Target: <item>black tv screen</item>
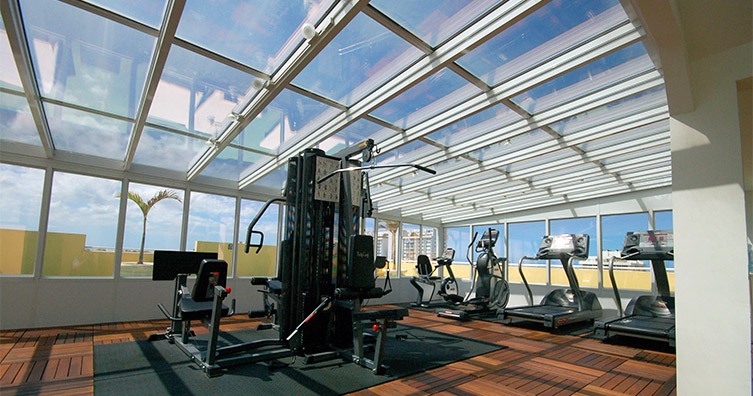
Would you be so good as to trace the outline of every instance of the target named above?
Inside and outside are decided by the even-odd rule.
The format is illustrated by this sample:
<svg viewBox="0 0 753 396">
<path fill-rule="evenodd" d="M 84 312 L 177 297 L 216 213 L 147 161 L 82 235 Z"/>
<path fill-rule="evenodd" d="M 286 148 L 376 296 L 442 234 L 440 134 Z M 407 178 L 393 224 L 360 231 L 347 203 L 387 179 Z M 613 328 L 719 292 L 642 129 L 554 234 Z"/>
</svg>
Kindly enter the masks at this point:
<svg viewBox="0 0 753 396">
<path fill-rule="evenodd" d="M 182 251 L 176 251 L 156 250 L 154 253 L 153 273 L 152 280 L 172 280 L 176 278 L 178 274 L 196 274 L 203 259 L 217 259 L 217 253 Z"/>
</svg>

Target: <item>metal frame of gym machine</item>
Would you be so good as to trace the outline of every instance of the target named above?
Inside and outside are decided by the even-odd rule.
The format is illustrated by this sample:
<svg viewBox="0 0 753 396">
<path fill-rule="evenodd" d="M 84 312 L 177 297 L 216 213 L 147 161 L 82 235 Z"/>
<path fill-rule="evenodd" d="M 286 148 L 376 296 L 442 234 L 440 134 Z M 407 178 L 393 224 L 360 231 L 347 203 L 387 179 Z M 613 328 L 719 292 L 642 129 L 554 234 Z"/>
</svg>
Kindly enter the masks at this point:
<svg viewBox="0 0 753 396">
<path fill-rule="evenodd" d="M 572 264 L 575 259 L 583 259 L 587 258 L 589 247 L 589 234 L 563 234 L 544 236 L 535 257 L 520 257 L 518 269 L 528 293 L 528 300 L 531 305 L 506 308 L 498 312 L 502 323 L 509 324 L 515 319 L 542 323 L 546 327 L 555 329 L 560 326 L 585 321 L 594 320 L 602 316 L 602 308 L 595 293 L 581 291 Z M 551 291 L 544 297 L 539 305 L 533 305 L 533 294 L 523 272 L 522 265 L 524 260 L 545 260 L 548 259 L 559 259 L 562 264 L 570 286 L 570 293 L 561 287 Z"/>
<path fill-rule="evenodd" d="M 263 243 L 263 233 L 253 229 L 267 208 L 274 202 L 284 202 L 286 206 L 284 238 L 280 246 L 277 277 L 252 277 L 251 284 L 264 286 L 264 310 L 248 312 L 251 317 L 267 316 L 275 320 L 266 327 L 274 327 L 279 333 L 279 343 L 296 354 L 305 356 L 304 362 L 309 363 L 340 357 L 371 369 L 376 374 L 384 373 L 385 368 L 381 363 L 388 329 L 396 326 L 396 322 L 409 314 L 405 308 L 362 311 L 362 300 L 382 297 L 390 291 L 375 287 L 374 270 L 385 258 L 374 258 L 373 237 L 359 234 L 363 219 L 371 215 L 372 209 L 366 170 L 376 168 L 410 166 L 434 174 L 433 170 L 411 164 L 363 165 L 351 158 L 360 155 L 363 162 L 370 162 L 376 149 L 371 138 L 353 147 L 347 148 L 331 156 L 318 149 L 307 149 L 288 161 L 288 177 L 283 198 L 275 198 L 268 201 L 248 226 L 246 242 L 246 253 L 252 245 L 259 251 Z M 375 334 L 374 358 L 365 358 L 364 328 L 370 328 Z M 254 233 L 262 238 L 258 244 L 251 244 L 251 237 Z"/>
<path fill-rule="evenodd" d="M 615 319 L 607 321 L 599 321 L 595 323 L 594 334 L 598 339 L 605 339 L 615 335 L 619 335 L 667 342 L 671 348 L 675 346 L 675 316 L 674 297 L 671 296 L 665 262 L 667 260 L 674 260 L 673 239 L 672 230 L 627 232 L 620 257 L 610 257 L 609 272 L 619 316 Z M 623 311 L 619 292 L 614 274 L 614 260 L 651 260 L 652 267 L 657 287 L 658 295 L 642 295 L 632 298 L 624 312 Z"/>
</svg>

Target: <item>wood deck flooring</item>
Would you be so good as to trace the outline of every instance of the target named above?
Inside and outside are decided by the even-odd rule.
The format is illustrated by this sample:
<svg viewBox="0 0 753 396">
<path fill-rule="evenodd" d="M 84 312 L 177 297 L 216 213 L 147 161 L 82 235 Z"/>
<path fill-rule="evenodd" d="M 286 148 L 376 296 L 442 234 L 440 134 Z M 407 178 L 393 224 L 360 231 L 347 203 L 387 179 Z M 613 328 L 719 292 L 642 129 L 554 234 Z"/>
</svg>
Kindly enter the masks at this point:
<svg viewBox="0 0 753 396">
<path fill-rule="evenodd" d="M 675 394 L 675 355 L 671 353 L 607 344 L 584 337 L 564 335 L 480 321 L 462 323 L 437 317 L 429 312 L 413 310 L 401 323 L 504 345 L 510 347 L 416 374 L 353 393 L 360 396 L 419 395 L 473 396 L 482 395 L 539 395 L 543 396 L 566 395 L 621 395 L 662 396 Z M 141 321 L 136 322 L 8 331 L 0 332 L 0 395 L 93 395 L 93 345 L 144 340 L 150 334 L 161 331 L 169 324 L 165 321 Z M 239 316 L 222 321 L 223 332 L 256 327 L 257 322 Z M 195 330 L 199 333 L 203 327 L 197 326 Z"/>
</svg>

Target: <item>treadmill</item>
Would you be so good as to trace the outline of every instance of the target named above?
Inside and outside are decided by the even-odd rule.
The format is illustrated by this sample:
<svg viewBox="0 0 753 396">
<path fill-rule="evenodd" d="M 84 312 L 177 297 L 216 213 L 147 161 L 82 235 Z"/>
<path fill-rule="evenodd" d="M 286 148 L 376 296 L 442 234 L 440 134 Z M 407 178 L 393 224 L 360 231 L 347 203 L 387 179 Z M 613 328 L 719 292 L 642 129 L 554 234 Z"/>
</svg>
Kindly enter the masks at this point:
<svg viewBox="0 0 753 396">
<path fill-rule="evenodd" d="M 609 267 L 609 271 L 616 302 L 619 312 L 619 318 L 610 321 L 596 322 L 593 335 L 602 340 L 617 335 L 667 342 L 671 348 L 675 346 L 675 301 L 670 292 L 665 260 L 674 260 L 673 243 L 673 232 L 669 231 L 650 231 L 628 232 L 626 236 L 620 257 L 611 257 Z M 651 260 L 655 280 L 657 285 L 658 295 L 642 295 L 633 298 L 628 305 L 623 313 L 619 292 L 614 275 L 614 260 Z"/>
<path fill-rule="evenodd" d="M 587 258 L 589 247 L 589 234 L 562 234 L 544 236 L 535 257 L 522 257 L 519 262 L 519 272 L 528 292 L 528 300 L 531 305 L 517 307 L 505 308 L 498 311 L 498 315 L 502 323 L 510 324 L 516 321 L 529 321 L 541 323 L 548 328 L 556 329 L 561 326 L 586 321 L 592 321 L 602 316 L 602 308 L 595 294 L 591 292 L 581 291 L 573 267 L 573 260 Z M 552 290 L 544 297 L 539 305 L 533 305 L 533 294 L 523 272 L 522 267 L 524 260 L 560 260 L 570 285 L 569 289 L 560 288 Z"/>
</svg>

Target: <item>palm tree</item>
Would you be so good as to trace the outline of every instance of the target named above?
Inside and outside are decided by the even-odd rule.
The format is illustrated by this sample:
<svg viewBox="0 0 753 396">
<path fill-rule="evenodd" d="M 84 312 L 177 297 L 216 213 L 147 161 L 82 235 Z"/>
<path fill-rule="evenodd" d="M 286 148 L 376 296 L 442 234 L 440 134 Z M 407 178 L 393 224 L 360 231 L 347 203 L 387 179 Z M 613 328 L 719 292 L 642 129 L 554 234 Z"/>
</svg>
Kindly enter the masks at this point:
<svg viewBox="0 0 753 396">
<path fill-rule="evenodd" d="M 158 202 L 164 199 L 174 199 L 180 202 L 182 202 L 178 194 L 173 191 L 165 189 L 158 192 L 145 203 L 142 197 L 137 193 L 129 191 L 128 194 L 128 199 L 129 199 L 137 204 L 143 213 L 143 227 L 140 251 L 139 253 L 138 264 L 143 264 L 143 259 L 145 243 L 147 216 L 152 207 Z M 115 196 L 120 199 L 120 193 Z"/>
</svg>

